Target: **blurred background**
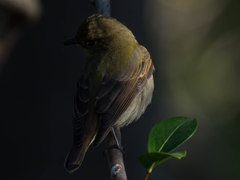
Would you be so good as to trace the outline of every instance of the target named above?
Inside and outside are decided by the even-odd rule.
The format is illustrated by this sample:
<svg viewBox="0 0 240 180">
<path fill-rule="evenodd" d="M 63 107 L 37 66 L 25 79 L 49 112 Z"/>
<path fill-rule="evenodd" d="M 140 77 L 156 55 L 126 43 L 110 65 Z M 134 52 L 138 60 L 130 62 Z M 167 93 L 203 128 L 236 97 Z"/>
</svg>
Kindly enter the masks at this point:
<svg viewBox="0 0 240 180">
<path fill-rule="evenodd" d="M 129 179 L 144 179 L 145 171 L 136 158 L 147 151 L 147 135 L 153 125 L 162 119 L 174 116 L 189 116 L 197 118 L 199 122 L 198 132 L 180 149 L 187 149 L 188 153 L 187 157 L 182 160 L 171 160 L 154 170 L 149 179 L 176 180 L 213 180 L 240 179 L 239 170 L 239 159 L 240 145 L 238 135 L 240 124 L 238 118 L 240 114 L 240 86 L 239 82 L 240 52 L 240 0 L 204 0 L 198 1 L 180 0 L 113 0 L 112 5 L 112 15 L 132 30 L 140 44 L 144 45 L 149 51 L 155 65 L 155 88 L 153 102 L 139 121 L 127 127 L 122 129 L 122 142 L 126 152 L 125 162 Z M 73 109 L 73 97 L 75 92 L 76 82 L 81 72 L 85 59 L 83 52 L 77 47 L 63 47 L 63 41 L 74 35 L 81 22 L 96 11 L 87 0 L 60 1 L 56 0 L 0 0 L 0 107 L 1 167 L 0 179 L 41 179 L 48 180 L 110 179 L 108 166 L 102 154 L 104 147 L 91 148 L 87 154 L 82 166 L 75 174 L 69 176 L 63 167 L 64 159 L 71 146 L 72 140 L 71 120 Z"/>
</svg>

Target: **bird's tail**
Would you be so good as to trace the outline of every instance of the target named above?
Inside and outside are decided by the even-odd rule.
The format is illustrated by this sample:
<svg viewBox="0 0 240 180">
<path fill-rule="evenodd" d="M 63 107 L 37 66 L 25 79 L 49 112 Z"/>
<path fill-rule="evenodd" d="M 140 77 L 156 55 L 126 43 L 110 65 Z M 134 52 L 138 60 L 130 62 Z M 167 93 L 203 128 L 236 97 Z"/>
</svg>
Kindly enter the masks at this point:
<svg viewBox="0 0 240 180">
<path fill-rule="evenodd" d="M 66 158 L 65 163 L 65 168 L 70 174 L 77 170 L 81 165 L 82 163 L 89 146 L 94 138 L 95 137 L 88 137 L 90 138 L 85 139 L 83 143 L 82 144 L 77 146 L 75 145 L 73 145 L 72 149 L 71 149 Z"/>
</svg>

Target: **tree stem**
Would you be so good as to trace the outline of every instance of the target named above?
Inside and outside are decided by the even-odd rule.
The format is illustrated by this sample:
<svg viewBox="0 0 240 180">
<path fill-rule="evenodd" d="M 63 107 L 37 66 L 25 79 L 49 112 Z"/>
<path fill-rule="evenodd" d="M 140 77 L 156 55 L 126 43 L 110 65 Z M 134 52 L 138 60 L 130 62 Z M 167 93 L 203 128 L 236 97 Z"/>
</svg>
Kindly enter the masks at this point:
<svg viewBox="0 0 240 180">
<path fill-rule="evenodd" d="M 111 171 L 111 179 L 114 180 L 127 180 L 127 178 L 124 164 L 122 151 L 120 149 L 114 148 L 112 147 L 116 146 L 116 142 L 113 134 L 111 133 L 110 132 L 105 141 L 105 145 L 106 149 L 105 154 L 107 160 Z M 115 131 L 120 147 L 121 145 L 121 134 L 120 129 L 115 129 Z"/>
<path fill-rule="evenodd" d="M 147 170 L 144 180 L 147 180 L 150 174 Z"/>
<path fill-rule="evenodd" d="M 114 148 L 112 147 L 116 146 L 116 142 L 115 138 L 117 138 L 118 142 L 117 146 L 120 148 L 121 146 L 121 134 L 120 129 L 116 129 L 114 128 L 116 134 L 114 135 L 113 133 L 109 133 L 105 141 L 105 148 L 106 146 L 105 155 L 107 160 L 111 171 L 111 179 L 114 180 L 127 180 L 127 178 L 124 164 L 122 151 L 120 149 Z M 110 0 L 90 0 L 91 3 L 95 6 L 96 6 L 97 10 L 98 13 L 101 14 L 109 16 L 111 15 L 111 11 Z"/>
<path fill-rule="evenodd" d="M 101 14 L 109 16 L 111 16 L 111 11 L 110 0 L 90 0 L 90 2 L 96 6 L 97 10 L 98 13 Z"/>
</svg>

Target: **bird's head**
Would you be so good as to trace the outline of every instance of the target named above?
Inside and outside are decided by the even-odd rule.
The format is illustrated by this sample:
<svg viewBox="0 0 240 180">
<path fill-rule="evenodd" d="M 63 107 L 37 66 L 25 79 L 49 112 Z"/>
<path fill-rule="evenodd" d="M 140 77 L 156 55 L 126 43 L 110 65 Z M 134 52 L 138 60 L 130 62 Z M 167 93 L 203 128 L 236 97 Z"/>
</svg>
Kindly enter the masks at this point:
<svg viewBox="0 0 240 180">
<path fill-rule="evenodd" d="M 78 44 L 85 50 L 90 54 L 108 51 L 117 47 L 120 48 L 126 46 L 132 46 L 132 45 L 137 43 L 134 36 L 130 30 L 125 26 L 121 23 L 115 19 L 110 17 L 98 14 L 94 14 L 86 19 L 80 26 L 77 32 L 75 37 L 72 41 L 68 41 L 65 43 L 66 45 L 71 44 Z"/>
</svg>

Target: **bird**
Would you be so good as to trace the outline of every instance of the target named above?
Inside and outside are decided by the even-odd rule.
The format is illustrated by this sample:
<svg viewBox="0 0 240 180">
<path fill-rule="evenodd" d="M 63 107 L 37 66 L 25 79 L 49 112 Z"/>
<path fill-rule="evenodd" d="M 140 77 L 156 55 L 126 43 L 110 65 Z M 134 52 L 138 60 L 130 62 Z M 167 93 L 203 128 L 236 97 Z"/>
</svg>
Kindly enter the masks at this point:
<svg viewBox="0 0 240 180">
<path fill-rule="evenodd" d="M 153 77 L 154 67 L 152 60 L 148 51 L 144 46 L 140 45 L 131 31 L 124 25 L 115 18 L 99 14 L 93 14 L 83 21 L 84 22 L 80 25 L 74 38 L 65 42 L 65 45 L 69 45 L 76 44 L 86 53 L 86 63 L 77 84 L 76 91 L 74 98 L 74 109 L 72 122 L 73 128 L 73 143 L 71 149 L 66 158 L 64 165 L 67 172 L 72 173 L 80 167 L 87 151 L 90 145 L 98 146 L 114 128 L 121 128 L 128 125 L 138 119 L 145 111 L 147 107 L 151 102 L 154 88 L 154 81 Z"/>
</svg>

